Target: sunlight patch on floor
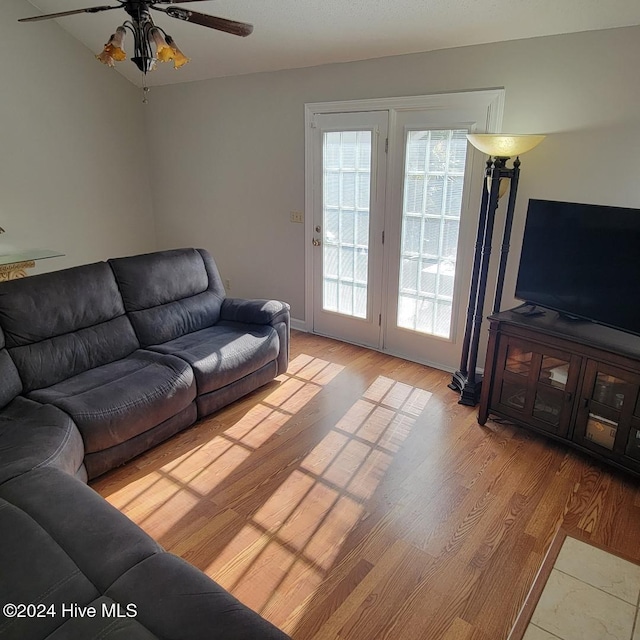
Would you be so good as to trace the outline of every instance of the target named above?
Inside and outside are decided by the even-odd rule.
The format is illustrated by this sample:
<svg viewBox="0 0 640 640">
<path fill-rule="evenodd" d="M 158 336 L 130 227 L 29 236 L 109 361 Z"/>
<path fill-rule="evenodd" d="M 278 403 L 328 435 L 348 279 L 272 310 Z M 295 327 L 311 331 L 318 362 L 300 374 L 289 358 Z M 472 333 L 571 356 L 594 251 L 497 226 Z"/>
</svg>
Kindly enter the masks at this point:
<svg viewBox="0 0 640 640">
<path fill-rule="evenodd" d="M 244 526 L 239 536 L 245 541 L 232 540 L 224 551 L 207 568 L 208 573 L 240 597 L 245 591 L 251 607 L 263 613 L 269 609 L 271 594 L 278 592 L 279 616 L 284 615 L 284 609 L 291 611 L 320 584 L 336 561 L 346 539 L 365 513 L 366 502 L 374 493 L 431 397 L 429 392 L 380 376 L 375 380 L 303 459 Z M 315 380 L 326 373 L 315 360 L 307 361 L 294 375 L 306 375 Z M 257 574 L 269 576 L 270 583 L 257 590 L 252 581 Z M 279 390 L 285 403 L 291 402 L 290 386 Z M 283 602 L 283 594 L 290 591 L 296 595 L 289 603 Z M 230 559 L 228 563 L 220 565 L 224 556 Z"/>
</svg>

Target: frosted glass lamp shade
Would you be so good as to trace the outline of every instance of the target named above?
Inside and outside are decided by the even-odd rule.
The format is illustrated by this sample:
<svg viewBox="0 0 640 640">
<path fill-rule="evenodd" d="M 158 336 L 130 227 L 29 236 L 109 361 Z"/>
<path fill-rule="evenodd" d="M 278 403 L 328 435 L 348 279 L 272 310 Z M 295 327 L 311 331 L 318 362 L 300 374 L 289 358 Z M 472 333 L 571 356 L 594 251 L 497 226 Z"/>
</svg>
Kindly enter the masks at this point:
<svg viewBox="0 0 640 640">
<path fill-rule="evenodd" d="M 521 155 L 537 146 L 546 136 L 529 134 L 520 135 L 508 134 L 468 134 L 467 138 L 472 145 L 481 151 L 493 157 L 508 158 Z"/>
</svg>

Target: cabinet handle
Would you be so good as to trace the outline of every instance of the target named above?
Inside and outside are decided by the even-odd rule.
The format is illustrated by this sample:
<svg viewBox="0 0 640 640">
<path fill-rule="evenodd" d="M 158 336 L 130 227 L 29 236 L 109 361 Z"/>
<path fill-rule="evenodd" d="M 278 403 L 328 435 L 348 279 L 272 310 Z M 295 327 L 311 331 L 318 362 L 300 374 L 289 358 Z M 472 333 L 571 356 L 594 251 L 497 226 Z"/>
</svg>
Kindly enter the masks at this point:
<svg viewBox="0 0 640 640">
<path fill-rule="evenodd" d="M 570 403 L 573 401 L 573 392 L 567 392 L 566 396 L 566 400 L 569 404 Z"/>
<path fill-rule="evenodd" d="M 584 408 L 588 408 L 589 404 L 589 399 L 590 398 L 587 397 L 583 398 L 583 406 Z"/>
</svg>

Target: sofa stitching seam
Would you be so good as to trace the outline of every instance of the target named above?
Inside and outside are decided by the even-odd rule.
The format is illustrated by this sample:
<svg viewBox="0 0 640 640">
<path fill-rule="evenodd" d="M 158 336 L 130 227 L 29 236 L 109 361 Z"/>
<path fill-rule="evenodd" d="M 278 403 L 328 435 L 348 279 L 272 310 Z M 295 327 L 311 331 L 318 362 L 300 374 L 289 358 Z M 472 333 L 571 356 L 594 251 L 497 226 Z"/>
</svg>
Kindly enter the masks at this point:
<svg viewBox="0 0 640 640">
<path fill-rule="evenodd" d="M 63 400 L 67 398 L 79 396 L 105 386 L 104 382 L 96 382 L 94 386 L 89 387 L 76 394 L 67 394 L 60 391 L 54 391 L 57 395 L 55 399 L 58 400 Z M 141 351 L 143 349 L 138 349 L 123 358 L 91 368 L 74 376 L 69 378 L 44 389 L 48 389 L 63 383 L 88 371 L 92 371 L 127 359 L 137 351 Z M 143 371 L 154 364 L 159 364 L 156 362 L 147 362 L 144 366 L 131 372 L 128 372 L 125 376 L 121 376 L 110 381 L 106 384 L 110 384 L 116 380 L 121 380 L 127 377 L 133 373 L 139 373 Z M 42 389 L 34 390 L 36 393 Z"/>
<path fill-rule="evenodd" d="M 57 448 L 49 457 L 33 467 L 33 469 L 37 469 L 46 466 L 51 462 L 58 458 L 64 449 L 71 438 L 72 432 L 75 427 L 74 425 L 68 425 L 64 438 Z"/>
<path fill-rule="evenodd" d="M 95 328 L 123 317 L 128 319 L 130 324 L 131 323 L 123 304 L 123 312 L 118 315 L 112 317 L 86 326 L 76 328 L 56 335 L 43 338 L 27 343 L 11 345 L 5 344 L 5 348 L 9 351 L 21 348 L 29 347 L 43 343 L 47 341 L 62 337 L 73 335 L 80 331 L 82 331 Z M 3 329 L 6 338 L 7 335 L 11 336 L 12 334 Z"/>
<path fill-rule="evenodd" d="M 42 600 L 78 575 L 83 575 L 79 568 L 52 585 L 33 600 L 33 604 L 40 604 Z M 0 631 L 1 631 L 7 628 L 16 621 L 16 618 L 11 618 L 6 622 L 0 626 Z"/>
<path fill-rule="evenodd" d="M 88 412 L 74 412 L 72 416 L 87 418 L 108 415 L 116 415 L 131 407 L 142 406 L 139 400 L 136 401 L 132 401 L 122 404 L 118 407 L 110 409 L 105 409 L 100 411 Z M 162 387 L 158 388 L 148 395 L 143 398 L 144 402 L 155 400 L 166 392 L 171 390 L 175 385 L 183 379 L 186 381 L 186 372 L 184 372 L 171 380 L 171 381 Z"/>
<path fill-rule="evenodd" d="M 157 546 L 156 550 L 143 558 L 141 558 L 125 570 L 113 580 L 113 582 L 104 589 L 103 595 L 112 599 L 112 601 L 116 599 L 109 595 L 114 586 L 132 571 L 152 558 L 164 555 L 171 556 L 175 555 L 166 551 L 155 539 L 154 542 Z"/>
<path fill-rule="evenodd" d="M 141 309 L 138 309 L 130 311 L 126 311 L 127 314 L 131 314 L 144 312 L 157 309 L 173 304 L 182 302 L 182 301 L 190 299 L 203 294 L 210 293 L 217 298 L 221 297 L 214 293 L 209 284 L 207 288 L 200 292 L 184 296 L 165 302 Z"/>
<path fill-rule="evenodd" d="M 100 631 L 98 635 L 93 636 L 93 640 L 104 640 L 111 631 L 113 629 L 119 625 L 122 621 L 116 618 L 117 619 L 112 620 L 109 624 Z"/>
</svg>

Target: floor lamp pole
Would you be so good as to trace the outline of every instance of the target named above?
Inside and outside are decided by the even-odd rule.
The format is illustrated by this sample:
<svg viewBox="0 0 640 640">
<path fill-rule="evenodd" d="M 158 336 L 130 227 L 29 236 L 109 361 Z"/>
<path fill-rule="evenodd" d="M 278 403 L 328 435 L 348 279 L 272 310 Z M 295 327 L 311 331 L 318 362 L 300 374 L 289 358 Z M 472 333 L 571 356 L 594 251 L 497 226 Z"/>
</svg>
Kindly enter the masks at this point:
<svg viewBox="0 0 640 640">
<path fill-rule="evenodd" d="M 503 288 L 510 245 L 510 239 L 512 228 L 518 184 L 519 180 L 520 164 L 519 156 L 514 161 L 510 179 L 509 193 L 501 251 L 500 263 L 498 269 L 496 289 L 493 310 L 494 315 L 500 311 Z"/>
<path fill-rule="evenodd" d="M 488 200 L 487 179 L 483 180 L 483 189 L 474 254 L 474 261 L 472 271 L 472 276 L 470 290 L 470 300 L 475 300 L 477 296 L 482 250 L 482 246 L 484 241 L 488 204 Z M 466 377 L 468 371 L 467 366 L 471 339 L 475 305 L 469 304 L 467 311 L 465 329 L 459 374 Z M 489 174 L 492 163 L 489 158 L 485 171 L 485 175 Z M 449 387 L 455 390 L 457 389 L 461 391 L 463 385 L 459 387 L 452 382 Z"/>
<path fill-rule="evenodd" d="M 505 167 L 506 158 L 497 158 L 487 160 L 480 211 L 470 294 L 460 367 L 454 374 L 449 388 L 460 392 L 460 405 L 475 406 L 478 402 L 482 379 L 477 377 L 476 369 L 480 336 L 492 245 L 494 226 L 500 188 L 500 179 L 506 177 L 511 172 Z"/>
</svg>

